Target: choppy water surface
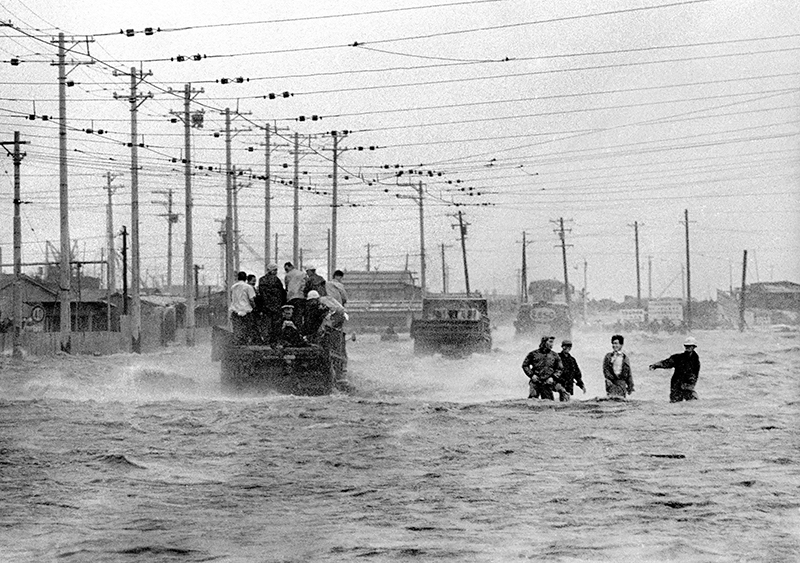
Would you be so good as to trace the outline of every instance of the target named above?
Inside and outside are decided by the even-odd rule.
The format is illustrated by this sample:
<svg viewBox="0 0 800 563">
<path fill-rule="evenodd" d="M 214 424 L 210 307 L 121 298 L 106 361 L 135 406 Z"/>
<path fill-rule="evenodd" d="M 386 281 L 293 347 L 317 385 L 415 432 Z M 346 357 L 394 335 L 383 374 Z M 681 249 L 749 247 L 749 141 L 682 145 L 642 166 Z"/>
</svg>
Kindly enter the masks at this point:
<svg viewBox="0 0 800 563">
<path fill-rule="evenodd" d="M 413 358 L 409 340 L 386 344 L 365 336 L 349 346 L 352 393 L 321 397 L 230 397 L 219 390 L 218 371 L 206 346 L 143 357 L 28 359 L 21 367 L 0 359 L 0 561 L 225 561 L 567 561 L 794 562 L 800 560 L 800 382 L 800 339 L 796 333 L 697 333 L 703 367 L 697 389 L 702 401 L 671 405 L 668 400 L 670 370 L 647 372 L 646 365 L 681 350 L 682 336 L 629 335 L 626 347 L 632 358 L 637 391 L 629 403 L 602 401 L 601 357 L 610 347 L 607 334 L 577 334 L 574 353 L 585 373 L 589 393 L 566 405 L 526 400 L 527 382 L 519 366 L 532 343 L 514 341 L 506 328 L 495 333 L 497 352 L 468 359 Z"/>
</svg>

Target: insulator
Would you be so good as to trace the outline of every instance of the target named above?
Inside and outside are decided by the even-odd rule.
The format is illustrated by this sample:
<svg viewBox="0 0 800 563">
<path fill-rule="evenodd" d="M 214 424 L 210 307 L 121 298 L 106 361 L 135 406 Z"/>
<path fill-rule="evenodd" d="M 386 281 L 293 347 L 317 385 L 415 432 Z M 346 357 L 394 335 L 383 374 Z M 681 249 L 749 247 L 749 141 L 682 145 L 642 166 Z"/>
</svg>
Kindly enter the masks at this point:
<svg viewBox="0 0 800 563">
<path fill-rule="evenodd" d="M 222 78 L 220 81 L 221 84 L 228 84 L 229 80 L 228 78 Z"/>
<path fill-rule="evenodd" d="M 348 130 L 343 130 L 342 134 L 345 135 L 347 135 L 351 132 Z"/>
<path fill-rule="evenodd" d="M 305 116 L 301 116 L 303 115 L 299 116 L 298 120 L 302 122 L 305 121 Z"/>
<path fill-rule="evenodd" d="M 370 145 L 369 150 L 375 150 L 376 148 L 375 146 L 371 146 Z"/>
<path fill-rule="evenodd" d="M 185 61 L 185 57 L 182 55 L 178 55 L 176 58 L 177 62 L 183 62 Z"/>
<path fill-rule="evenodd" d="M 177 163 L 177 158 L 173 157 L 171 160 L 172 163 Z"/>
<path fill-rule="evenodd" d="M 215 138 L 219 138 L 220 137 L 220 133 L 218 132 L 214 132 L 213 135 Z"/>
<path fill-rule="evenodd" d="M 145 35 L 153 35 L 154 31 L 152 27 L 146 27 L 144 30 Z"/>
<path fill-rule="evenodd" d="M 132 37 L 136 34 L 135 33 L 134 29 L 129 29 L 125 30 L 126 37 Z"/>
<path fill-rule="evenodd" d="M 282 166 L 284 169 L 287 168 L 288 168 L 288 164 L 287 163 L 283 163 Z"/>
<path fill-rule="evenodd" d="M 196 61 L 200 61 L 203 57 L 204 59 L 204 55 L 196 54 L 191 58 Z"/>
<path fill-rule="evenodd" d="M 49 116 L 45 115 L 42 115 L 41 117 L 42 121 L 49 121 Z"/>
<path fill-rule="evenodd" d="M 358 146 L 357 149 L 359 151 L 363 151 L 364 149 L 364 147 L 362 146 Z"/>
<path fill-rule="evenodd" d="M 244 78 L 242 77 L 237 77 L 236 79 L 235 77 L 235 82 L 238 83 L 242 83 L 244 82 Z"/>
<path fill-rule="evenodd" d="M 284 91 L 282 94 L 282 95 L 284 98 L 288 98 L 290 95 L 291 94 L 287 91 Z"/>
<path fill-rule="evenodd" d="M 86 129 L 85 128 L 85 132 L 88 134 L 92 134 L 94 131 L 90 128 Z"/>
<path fill-rule="evenodd" d="M 313 120 L 311 121 L 315 121 L 319 120 L 319 119 L 318 115 L 312 115 L 311 119 Z"/>
<path fill-rule="evenodd" d="M 254 150 L 255 149 L 251 146 L 252 147 L 248 147 L 247 150 L 249 152 L 253 152 Z"/>
<path fill-rule="evenodd" d="M 98 135 L 101 135 L 105 133 L 106 132 L 102 129 L 98 129 L 97 132 Z"/>
<path fill-rule="evenodd" d="M 187 162 L 185 158 L 183 158 L 182 160 L 181 158 L 181 163 L 186 164 L 186 162 Z"/>
<path fill-rule="evenodd" d="M 20 64 L 20 60 L 17 58 L 13 58 L 10 60 L 10 64 L 13 66 L 17 66 Z"/>
<path fill-rule="evenodd" d="M 268 96 L 269 99 L 275 99 L 276 97 L 277 96 L 273 93 L 269 93 Z"/>
<path fill-rule="evenodd" d="M 349 180 L 349 176 L 345 176 L 344 178 L 345 180 Z"/>
<path fill-rule="evenodd" d="M 28 117 L 29 120 L 34 120 L 36 119 L 36 115 L 34 114 L 30 114 Z"/>
<path fill-rule="evenodd" d="M 174 118 L 174 117 L 170 119 L 170 122 L 173 123 L 177 123 L 177 118 Z"/>
</svg>

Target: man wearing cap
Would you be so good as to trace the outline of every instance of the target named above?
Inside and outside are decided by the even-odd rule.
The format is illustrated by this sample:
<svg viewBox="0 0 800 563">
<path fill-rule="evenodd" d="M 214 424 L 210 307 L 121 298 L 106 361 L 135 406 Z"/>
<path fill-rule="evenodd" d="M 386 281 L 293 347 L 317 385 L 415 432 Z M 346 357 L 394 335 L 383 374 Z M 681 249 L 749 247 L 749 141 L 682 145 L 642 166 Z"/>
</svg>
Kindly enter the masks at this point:
<svg viewBox="0 0 800 563">
<path fill-rule="evenodd" d="M 312 265 L 306 266 L 306 277 L 303 292 L 306 298 L 311 290 L 316 291 L 321 296 L 327 295 L 326 288 L 326 282 L 324 278 L 316 273 L 316 267 Z"/>
<path fill-rule="evenodd" d="M 554 400 L 553 392 L 557 383 L 560 379 L 563 367 L 559 355 L 552 350 L 553 344 L 555 340 L 554 336 L 542 336 L 539 348 L 530 352 L 523 361 L 522 368 L 529 380 L 529 398 L 537 398 Z"/>
<path fill-rule="evenodd" d="M 562 375 L 555 388 L 559 393 L 559 400 L 562 402 L 568 402 L 574 393 L 574 386 L 575 384 L 586 393 L 585 385 L 582 380 L 582 374 L 575 358 L 571 355 L 572 343 L 570 340 L 566 339 L 561 342 L 561 350 L 559 354 L 563 367 Z"/>
<path fill-rule="evenodd" d="M 300 327 L 300 331 L 302 335 L 308 338 L 313 337 L 319 332 L 330 311 L 327 306 L 320 302 L 320 295 L 315 289 L 308 292 L 303 311 L 302 322 Z"/>
<path fill-rule="evenodd" d="M 283 320 L 280 332 L 280 343 L 285 346 L 292 347 L 303 347 L 309 345 L 302 335 L 292 319 L 294 310 L 292 305 L 286 304 L 281 307 Z"/>
<path fill-rule="evenodd" d="M 694 389 L 699 376 L 700 366 L 699 356 L 695 351 L 697 344 L 695 337 L 689 336 L 684 340 L 684 352 L 675 354 L 664 360 L 649 365 L 649 370 L 674 368 L 670 386 L 670 403 L 684 401 L 697 400 L 698 396 Z"/>
<path fill-rule="evenodd" d="M 277 276 L 278 265 L 274 263 L 269 263 L 266 274 L 259 279 L 257 290 L 258 296 L 257 303 L 261 319 L 261 336 L 270 344 L 276 343 L 280 336 L 282 321 L 282 308 L 286 303 L 286 291 L 283 284 Z"/>
<path fill-rule="evenodd" d="M 337 300 L 341 305 L 346 307 L 348 298 L 346 290 L 343 282 L 344 272 L 337 269 L 333 274 L 333 278 L 326 283 L 326 287 L 327 295 Z"/>
</svg>

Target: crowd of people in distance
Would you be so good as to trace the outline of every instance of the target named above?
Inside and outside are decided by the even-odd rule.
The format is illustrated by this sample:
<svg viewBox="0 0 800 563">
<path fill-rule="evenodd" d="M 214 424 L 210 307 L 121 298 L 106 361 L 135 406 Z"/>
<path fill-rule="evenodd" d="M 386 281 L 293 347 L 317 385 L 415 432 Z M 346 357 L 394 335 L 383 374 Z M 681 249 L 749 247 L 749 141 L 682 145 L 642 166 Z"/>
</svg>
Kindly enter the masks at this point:
<svg viewBox="0 0 800 563">
<path fill-rule="evenodd" d="M 560 402 L 569 401 L 576 385 L 586 393 L 581 371 L 575 359 L 571 354 L 572 344 L 571 340 L 564 340 L 561 345 L 561 353 L 553 352 L 554 336 L 543 336 L 537 349 L 530 352 L 525 358 L 522 365 L 523 372 L 529 379 L 529 398 L 555 400 L 555 393 L 558 393 Z M 700 360 L 696 351 L 697 343 L 694 337 L 688 336 L 684 342 L 684 352 L 672 355 L 668 358 L 650 365 L 649 370 L 674 368 L 670 386 L 670 402 L 690 401 L 698 399 L 695 389 L 700 369 Z M 603 357 L 602 367 L 607 397 L 614 400 L 623 400 L 634 391 L 634 384 L 629 356 L 622 350 L 624 343 L 624 336 L 616 334 L 611 337 L 612 350 Z"/>
<path fill-rule="evenodd" d="M 314 343 L 326 327 L 341 329 L 347 319 L 346 309 L 347 295 L 343 282 L 344 273 L 340 270 L 335 271 L 331 280 L 327 281 L 317 273 L 314 265 L 306 266 L 304 274 L 290 262 L 285 262 L 283 282 L 278 276 L 278 264 L 268 264 L 266 273 L 259 279 L 242 271 L 237 274 L 237 280 L 230 289 L 230 306 L 229 311 L 234 340 L 238 344 L 255 344 L 273 346 L 307 346 Z"/>
</svg>

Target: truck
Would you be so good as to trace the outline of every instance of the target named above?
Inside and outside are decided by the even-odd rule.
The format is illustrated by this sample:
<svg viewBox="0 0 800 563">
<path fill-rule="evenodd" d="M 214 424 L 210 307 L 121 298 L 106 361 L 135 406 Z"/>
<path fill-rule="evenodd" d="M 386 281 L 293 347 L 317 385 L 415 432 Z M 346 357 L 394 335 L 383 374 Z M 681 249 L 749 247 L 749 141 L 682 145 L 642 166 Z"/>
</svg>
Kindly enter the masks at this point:
<svg viewBox="0 0 800 563">
<path fill-rule="evenodd" d="M 540 336 L 555 336 L 557 340 L 571 339 L 572 321 L 569 307 L 564 303 L 556 303 L 544 301 L 540 301 L 533 303 L 522 303 L 518 311 L 517 318 L 514 322 L 516 337 L 534 336 L 537 341 Z"/>
<path fill-rule="evenodd" d="M 260 344 L 238 344 L 231 330 L 226 327 L 214 326 L 212 332 L 212 361 L 219 361 L 222 389 L 236 393 L 277 393 L 314 396 L 330 394 L 336 388 L 345 385 L 347 359 L 345 345 L 345 334 L 341 331 L 328 326 L 309 346 L 297 347 L 271 346 Z"/>
<path fill-rule="evenodd" d="M 427 355 L 437 353 L 450 357 L 464 357 L 474 352 L 481 353 L 491 352 L 492 340 L 487 300 L 476 294 L 464 295 L 445 294 L 423 297 L 421 318 L 413 319 L 410 330 L 411 337 L 414 341 L 414 355 Z"/>
</svg>

